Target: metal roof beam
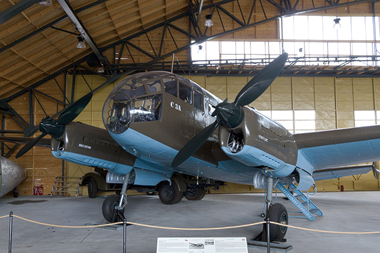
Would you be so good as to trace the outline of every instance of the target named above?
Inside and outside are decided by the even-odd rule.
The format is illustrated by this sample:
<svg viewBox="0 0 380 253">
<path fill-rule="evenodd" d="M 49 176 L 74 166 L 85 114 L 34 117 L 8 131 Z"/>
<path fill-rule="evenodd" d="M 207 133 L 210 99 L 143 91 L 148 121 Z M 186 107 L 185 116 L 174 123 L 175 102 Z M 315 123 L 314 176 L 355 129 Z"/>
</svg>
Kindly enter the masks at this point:
<svg viewBox="0 0 380 253">
<path fill-rule="evenodd" d="M 55 24 L 67 18 L 67 15 L 65 15 L 49 23 L 30 33 L 18 39 L 7 45 L 0 48 L 0 53 L 6 50 L 11 48 L 16 45 L 37 34 L 48 28 L 50 28 Z M 104 2 L 108 0 L 98 0 L 98 1 L 82 7 L 76 10 L 75 9 L 75 13 L 78 13 L 92 7 Z"/>
<path fill-rule="evenodd" d="M 111 66 L 110 62 L 108 61 L 107 57 L 103 56 L 103 55 L 97 46 L 85 27 L 80 20 L 68 2 L 64 0 L 57 0 L 60 5 L 70 19 L 72 21 L 76 28 L 91 48 L 95 54 L 102 63 L 107 66 Z"/>
<path fill-rule="evenodd" d="M 42 0 L 23 0 L 15 4 L 11 7 L 0 13 L 0 24 L 1 24 L 12 18 L 18 14 L 22 12 L 33 5 L 41 1 Z"/>
</svg>

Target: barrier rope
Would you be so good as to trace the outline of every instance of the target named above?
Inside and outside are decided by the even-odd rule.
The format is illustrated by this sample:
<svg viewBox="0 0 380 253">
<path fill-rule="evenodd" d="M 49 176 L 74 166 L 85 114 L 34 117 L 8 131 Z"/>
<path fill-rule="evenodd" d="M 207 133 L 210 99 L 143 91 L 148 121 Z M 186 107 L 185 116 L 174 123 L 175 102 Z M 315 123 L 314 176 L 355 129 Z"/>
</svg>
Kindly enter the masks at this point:
<svg viewBox="0 0 380 253">
<path fill-rule="evenodd" d="M 182 228 L 168 227 L 151 225 L 133 222 L 127 222 L 127 224 L 145 227 L 151 228 L 171 230 L 194 231 L 199 231 L 220 230 L 233 229 L 245 227 L 254 226 L 266 223 L 266 221 L 259 222 L 241 225 L 221 227 L 207 228 Z M 300 230 L 322 233 L 337 234 L 361 235 L 380 234 L 380 231 L 364 232 L 350 232 L 330 231 L 313 229 L 297 227 L 297 226 L 288 225 L 271 221 L 269 222 L 272 224 Z M 109 226 L 123 224 L 123 221 L 119 222 L 104 224 L 97 225 L 79 226 L 75 226 L 57 225 L 40 222 L 35 221 L 16 215 L 12 216 L 28 222 L 40 225 L 53 227 L 64 228 L 96 228 Z M 9 217 L 9 215 L 0 216 L 0 219 L 4 218 Z"/>
<path fill-rule="evenodd" d="M 377 234 L 380 234 L 380 231 L 364 232 L 349 232 L 331 231 L 321 230 L 305 228 L 298 227 L 290 225 L 283 224 L 271 221 L 269 222 L 272 224 L 283 226 L 290 228 L 292 228 L 307 231 L 322 233 L 339 234 L 359 235 Z"/>
<path fill-rule="evenodd" d="M 218 230 L 230 229 L 246 227 L 253 226 L 265 223 L 265 221 L 260 222 L 241 225 L 223 227 L 205 228 L 181 228 L 169 227 L 150 225 L 133 222 L 127 222 L 127 224 L 145 227 L 161 229 L 172 230 L 176 230 L 197 231 Z M 110 226 L 115 225 L 123 224 L 123 221 L 119 222 L 104 224 L 96 225 L 74 226 L 58 225 L 45 223 L 32 220 L 16 215 L 12 216 L 28 222 L 40 225 L 53 227 L 62 228 L 94 228 Z M 6 215 L 4 216 L 0 216 L 0 220 L 2 218 L 8 217 L 10 216 Z"/>
</svg>

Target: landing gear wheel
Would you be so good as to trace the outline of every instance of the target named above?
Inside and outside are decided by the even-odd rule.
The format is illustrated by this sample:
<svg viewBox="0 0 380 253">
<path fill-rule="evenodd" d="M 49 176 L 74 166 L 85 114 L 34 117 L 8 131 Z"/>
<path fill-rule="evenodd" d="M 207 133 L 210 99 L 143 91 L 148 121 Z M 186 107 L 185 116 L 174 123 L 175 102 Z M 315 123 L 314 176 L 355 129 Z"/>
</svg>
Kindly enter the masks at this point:
<svg viewBox="0 0 380 253">
<path fill-rule="evenodd" d="M 260 217 L 263 218 L 265 218 L 266 214 L 265 216 L 265 213 L 261 213 Z"/>
<path fill-rule="evenodd" d="M 88 181 L 88 194 L 89 198 L 95 198 L 97 194 L 98 189 L 97 188 L 97 183 L 95 179 L 96 178 L 90 177 Z"/>
<path fill-rule="evenodd" d="M 17 189 L 16 188 L 13 190 L 13 194 L 14 198 L 17 198 L 19 195 L 19 193 Z"/>
<path fill-rule="evenodd" d="M 159 193 L 159 197 L 162 203 L 165 204 L 169 205 L 178 203 L 179 202 L 180 202 L 183 196 L 183 192 L 178 191 L 178 187 L 174 181 L 170 186 L 169 183 L 162 184 L 159 188 L 158 193 Z"/>
<path fill-rule="evenodd" d="M 189 200 L 200 200 L 205 196 L 206 192 L 205 188 L 203 187 L 198 187 L 194 188 L 188 188 L 186 192 L 185 198 Z"/>
<path fill-rule="evenodd" d="M 288 214 L 286 209 L 283 204 L 278 203 L 274 203 L 270 208 L 267 215 L 268 215 L 269 220 L 278 223 L 284 224 L 288 225 Z M 283 241 L 287 231 L 287 227 L 278 225 L 270 224 L 270 241 Z"/>
<path fill-rule="evenodd" d="M 125 208 L 124 208 L 121 210 L 114 209 L 119 205 L 120 197 L 120 196 L 113 194 L 114 195 L 109 195 L 104 201 L 102 207 L 102 212 L 104 217 L 107 221 L 112 223 L 115 222 L 123 221 L 124 219 L 124 214 Z"/>
</svg>

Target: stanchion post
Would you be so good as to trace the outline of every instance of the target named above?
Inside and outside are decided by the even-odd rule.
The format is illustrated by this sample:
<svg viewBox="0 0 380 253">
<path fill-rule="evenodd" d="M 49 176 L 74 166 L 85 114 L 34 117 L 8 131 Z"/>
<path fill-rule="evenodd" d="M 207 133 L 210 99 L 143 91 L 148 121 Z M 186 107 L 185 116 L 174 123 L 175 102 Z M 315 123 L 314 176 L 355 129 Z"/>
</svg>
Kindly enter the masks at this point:
<svg viewBox="0 0 380 253">
<path fill-rule="evenodd" d="M 266 220 L 267 240 L 267 252 L 270 253 L 270 221 L 268 216 L 266 219 Z"/>
<path fill-rule="evenodd" d="M 13 211 L 11 211 L 9 215 L 9 238 L 8 253 L 11 253 L 12 251 L 12 236 L 13 220 Z"/>
<path fill-rule="evenodd" d="M 127 221 L 125 218 L 123 221 L 123 253 L 126 253 L 126 225 Z"/>
</svg>

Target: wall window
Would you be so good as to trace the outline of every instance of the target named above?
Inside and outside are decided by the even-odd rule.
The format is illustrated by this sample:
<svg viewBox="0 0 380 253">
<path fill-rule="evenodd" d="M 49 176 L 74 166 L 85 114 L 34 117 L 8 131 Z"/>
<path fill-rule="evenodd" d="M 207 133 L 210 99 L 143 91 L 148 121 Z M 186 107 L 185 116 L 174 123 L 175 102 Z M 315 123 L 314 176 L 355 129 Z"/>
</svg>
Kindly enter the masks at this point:
<svg viewBox="0 0 380 253">
<path fill-rule="evenodd" d="M 333 28 L 334 20 L 337 16 L 310 16 L 296 15 L 283 18 L 283 38 L 277 41 L 208 41 L 204 43 L 191 46 L 191 52 L 193 63 L 198 64 L 240 64 L 244 61 L 245 64 L 260 64 L 260 59 L 272 59 L 281 54 L 283 49 L 289 54 L 289 57 L 305 57 L 312 60 L 314 56 L 315 61 L 311 61 L 306 64 L 338 65 L 342 63 L 333 60 L 329 61 L 319 58 L 322 57 L 337 57 L 356 56 L 357 60 L 349 63 L 346 65 L 360 65 L 360 66 L 377 64 L 380 65 L 380 61 L 376 62 L 368 61 L 368 58 L 361 58 L 357 56 L 368 56 L 377 55 L 380 48 L 380 43 L 375 43 L 375 39 L 373 29 L 373 16 L 339 17 L 342 28 L 337 30 Z M 376 39 L 380 39 L 380 17 L 375 17 L 374 21 L 376 28 Z M 299 62 L 295 65 L 304 65 L 304 62 Z"/>
<path fill-rule="evenodd" d="M 355 127 L 367 126 L 374 125 L 376 124 L 375 115 L 375 111 L 371 110 L 361 110 L 359 111 L 354 111 Z"/>
<path fill-rule="evenodd" d="M 298 111 L 294 111 L 295 133 L 307 132 L 311 132 L 315 131 L 315 111 L 313 110 L 296 110 Z"/>
<path fill-rule="evenodd" d="M 315 110 L 298 110 L 294 111 L 290 110 L 271 110 L 273 111 L 265 110 L 259 112 L 264 115 L 274 120 L 279 123 L 286 128 L 289 132 L 294 133 L 309 132 L 313 132 L 316 130 L 315 125 Z"/>
</svg>

